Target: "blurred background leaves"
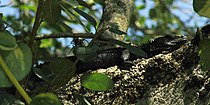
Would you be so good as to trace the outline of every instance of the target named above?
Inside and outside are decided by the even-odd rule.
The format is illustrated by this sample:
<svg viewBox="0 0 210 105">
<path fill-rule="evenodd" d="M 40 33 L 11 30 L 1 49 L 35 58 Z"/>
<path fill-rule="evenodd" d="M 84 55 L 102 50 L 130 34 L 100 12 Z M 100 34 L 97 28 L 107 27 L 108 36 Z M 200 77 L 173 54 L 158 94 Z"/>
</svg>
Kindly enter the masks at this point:
<svg viewBox="0 0 210 105">
<path fill-rule="evenodd" d="M 184 35 L 190 38 L 194 35 L 197 27 L 201 27 L 210 22 L 208 18 L 198 16 L 193 10 L 192 0 L 135 0 L 135 8 L 131 18 L 130 24 L 125 41 L 135 44 L 139 45 L 155 37 L 167 34 L 175 34 Z M 49 17 L 45 17 L 44 21 L 38 31 L 38 35 L 44 34 L 61 33 L 68 33 L 87 32 L 96 33 L 95 27 L 97 27 L 100 22 L 101 16 L 102 16 L 103 0 L 46 0 L 46 2 L 50 1 L 54 1 L 55 6 L 59 8 L 54 8 L 51 14 L 56 13 L 62 14 L 57 16 L 52 19 Z M 7 29 L 11 32 L 16 35 L 22 35 L 23 31 L 30 32 L 32 28 L 35 16 L 37 4 L 38 4 L 37 0 L 9 0 L 7 1 L 1 1 L 0 8 L 4 11 L 0 11 L 4 14 L 4 20 L 10 25 Z M 46 48 L 51 54 L 56 55 L 60 55 L 65 56 L 70 54 L 71 56 L 70 50 L 74 45 L 72 38 L 59 38 L 52 41 L 52 39 L 47 39 L 41 42 L 41 46 Z M 59 5 L 63 6 L 67 10 L 65 11 L 62 7 L 61 11 Z M 92 39 L 82 39 L 86 42 L 88 42 Z M 44 14 L 49 14 L 51 13 L 46 11 Z M 50 18 L 52 20 L 46 20 Z M 42 44 L 46 42 L 48 44 Z"/>
</svg>

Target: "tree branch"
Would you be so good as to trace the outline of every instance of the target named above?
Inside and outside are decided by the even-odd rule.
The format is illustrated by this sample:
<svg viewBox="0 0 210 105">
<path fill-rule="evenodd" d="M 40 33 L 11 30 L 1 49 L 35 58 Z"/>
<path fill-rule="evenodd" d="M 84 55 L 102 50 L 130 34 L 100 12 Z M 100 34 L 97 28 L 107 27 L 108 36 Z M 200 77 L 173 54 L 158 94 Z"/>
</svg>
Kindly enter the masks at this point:
<svg viewBox="0 0 210 105">
<path fill-rule="evenodd" d="M 148 59 L 138 59 L 132 62 L 134 65 L 128 69 L 120 69 L 116 66 L 105 69 L 99 69 L 91 72 L 104 73 L 112 78 L 115 84 L 113 89 L 108 91 L 99 92 L 88 90 L 81 86 L 81 74 L 77 75 L 70 80 L 68 84 L 62 88 L 58 89 L 58 95 L 62 100 L 63 104 L 67 105 L 72 104 L 78 104 L 78 98 L 73 95 L 75 93 L 81 95 L 90 100 L 94 104 L 98 105 L 102 104 L 113 105 L 128 105 L 132 104 L 151 105 L 160 105 L 158 104 L 167 105 L 189 105 L 195 102 L 201 105 L 206 105 L 209 101 L 208 96 L 209 92 L 208 88 L 203 88 L 203 87 L 207 87 L 208 82 L 210 78 L 205 76 L 198 67 L 199 60 L 198 51 L 198 47 L 187 43 L 175 51 L 167 54 L 160 54 Z M 204 90 L 200 91 L 202 87 L 203 89 Z M 205 83 L 203 82 L 208 81 Z"/>
<path fill-rule="evenodd" d="M 41 19 L 42 21 L 41 16 L 41 11 L 43 3 L 43 0 L 39 0 L 39 1 L 38 5 L 35 19 L 32 31 L 32 34 L 30 38 L 29 45 L 31 47 L 32 47 L 34 40 L 36 36 L 36 33 L 41 23 Z"/>
<path fill-rule="evenodd" d="M 36 38 L 35 36 L 35 40 L 39 40 L 53 38 L 62 38 L 71 37 L 76 38 L 74 37 L 88 38 L 93 38 L 95 34 L 89 33 L 60 33 L 56 34 L 51 34 L 47 35 L 47 34 L 37 36 Z"/>
<path fill-rule="evenodd" d="M 124 32 L 127 32 L 128 26 L 130 22 L 130 18 L 132 11 L 133 13 L 133 8 L 134 0 L 106 0 L 105 2 L 105 6 L 103 10 L 103 13 L 102 18 L 100 22 L 99 26 L 97 30 L 97 32 L 101 32 L 101 30 L 103 30 L 105 31 L 101 34 L 100 35 L 98 39 L 105 40 L 113 39 L 113 38 L 117 40 L 123 41 L 125 35 L 117 35 L 109 30 L 105 30 L 110 27 L 113 28 L 120 30 Z M 99 43 L 95 43 L 100 46 L 104 46 Z"/>
</svg>

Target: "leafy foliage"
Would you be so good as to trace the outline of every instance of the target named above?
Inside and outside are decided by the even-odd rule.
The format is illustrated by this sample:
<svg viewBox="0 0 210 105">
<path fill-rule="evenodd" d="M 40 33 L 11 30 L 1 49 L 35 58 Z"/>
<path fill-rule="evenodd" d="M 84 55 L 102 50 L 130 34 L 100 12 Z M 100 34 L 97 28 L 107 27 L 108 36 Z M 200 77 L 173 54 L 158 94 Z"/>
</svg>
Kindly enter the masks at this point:
<svg viewBox="0 0 210 105">
<path fill-rule="evenodd" d="M 200 15 L 202 16 L 209 17 L 210 19 L 210 12 L 209 14 L 210 8 L 209 9 L 210 5 L 210 0 L 201 0 L 203 1 L 197 0 L 193 0 L 193 7 L 195 11 L 196 12 Z"/>
<path fill-rule="evenodd" d="M 95 57 L 97 54 L 97 50 L 100 48 L 94 47 L 75 47 L 73 50 L 74 55 L 76 55 L 81 61 L 86 62 L 90 60 L 90 59 Z"/>
<path fill-rule="evenodd" d="M 83 87 L 84 86 L 86 88 L 97 91 L 105 91 L 113 88 L 114 84 L 112 80 L 104 74 L 98 73 L 88 73 L 90 74 L 85 74 L 87 75 L 83 76 L 81 83 Z"/>
<path fill-rule="evenodd" d="M 200 63 L 200 64 L 202 68 L 202 70 L 207 71 L 209 71 L 210 67 L 209 63 L 210 61 L 210 57 L 209 59 L 210 53 L 210 49 L 209 51 L 210 47 L 209 49 L 210 39 L 209 40 L 210 29 L 207 27 L 209 26 L 206 26 L 202 28 L 202 32 L 199 33 L 203 36 L 200 36 L 202 40 L 200 41 L 199 46 Z M 206 0 L 200 1 L 198 0 L 194 0 L 193 3 L 193 7 L 196 13 L 197 12 L 199 15 L 203 16 L 210 17 L 210 13 L 206 11 L 209 11 L 210 9 L 210 0 Z"/>
<path fill-rule="evenodd" d="M 17 105 L 26 105 L 24 103 L 19 100 L 15 98 L 15 96 L 5 92 L 0 92 L 1 96 L 0 94 L 0 103 L 3 105 L 12 105 L 10 104 Z"/>
<path fill-rule="evenodd" d="M 30 105 L 62 105 L 59 100 L 57 96 L 51 93 L 43 93 L 41 94 L 40 94 L 34 97 L 31 102 Z"/>
<path fill-rule="evenodd" d="M 62 2 L 65 2 L 70 5 L 74 8 L 78 7 L 79 5 L 79 3 L 75 0 L 67 0 Z"/>
<path fill-rule="evenodd" d="M 115 28 L 112 28 L 112 26 L 109 30 L 114 33 L 121 35 L 124 34 L 128 34 L 124 32 Z"/>
<path fill-rule="evenodd" d="M 28 44 L 23 43 L 19 43 L 18 48 L 15 49 L 11 51 L 1 51 L 0 53 L 2 57 L 3 55 L 3 58 L 11 71 L 15 76 L 18 81 L 22 80 L 30 71 L 32 64 L 32 55 L 30 50 L 28 46 L 26 45 Z M 12 86 L 11 82 L 10 82 L 1 67 L 0 68 L 0 87 L 7 87 Z"/>
<path fill-rule="evenodd" d="M 116 40 L 111 40 L 110 42 L 115 44 L 120 45 L 126 48 L 132 53 L 141 57 L 147 57 L 147 54 L 140 48 L 133 46 L 129 45 L 131 44 L 126 44 L 126 43 Z"/>
<path fill-rule="evenodd" d="M 14 50 L 17 46 L 17 44 L 14 37 L 7 31 L 3 32 L 0 32 L 0 50 Z"/>
<path fill-rule="evenodd" d="M 82 11 L 77 8 L 74 9 L 74 10 L 86 19 L 87 19 L 95 28 L 97 24 L 95 20 L 95 19 L 86 13 Z"/>
<path fill-rule="evenodd" d="M 209 71 L 210 69 L 210 64 L 209 66 L 210 58 L 210 46 L 209 48 L 210 43 L 210 39 L 205 39 L 201 40 L 201 42 L 199 44 L 199 48 L 200 62 L 202 69 L 202 70 Z"/>
<path fill-rule="evenodd" d="M 67 59 L 63 58 L 49 58 L 44 61 L 49 63 L 47 64 L 49 65 L 44 65 L 39 69 L 35 69 L 35 72 L 37 76 L 46 81 L 48 85 L 49 85 L 52 90 L 53 88 L 53 90 L 58 88 L 64 85 L 73 77 L 76 70 L 75 64 Z"/>
<path fill-rule="evenodd" d="M 59 20 L 61 16 L 61 8 L 58 1 L 56 0 L 46 0 L 45 2 L 44 0 L 43 8 L 42 6 L 43 9 L 42 13 L 43 17 L 48 23 L 52 25 L 53 24 L 54 24 L 59 21 Z"/>
<path fill-rule="evenodd" d="M 76 70 L 76 64 L 78 60 L 84 61 L 84 62 L 97 55 L 97 51 L 104 48 L 95 47 L 92 43 L 98 36 L 97 29 L 101 19 L 101 7 L 105 5 L 104 0 L 58 0 L 14 0 L 11 7 L 16 9 L 16 14 L 1 16 L 0 19 L 0 55 L 14 76 L 14 79 L 20 81 L 22 80 L 21 84 L 28 89 L 30 86 L 24 85 L 36 81 L 37 78 L 44 80 L 50 90 L 54 90 L 64 85 L 73 77 Z M 154 37 L 168 33 L 185 34 L 190 35 L 194 32 L 192 27 L 187 27 L 187 25 L 192 18 L 189 18 L 189 21 L 182 20 L 179 16 L 175 15 L 172 11 L 174 9 L 178 10 L 179 7 L 174 5 L 178 0 L 157 0 L 149 1 L 155 4 L 148 9 L 146 0 L 141 0 L 142 5 L 138 5 L 139 0 L 135 0 L 135 10 L 131 17 L 128 34 L 125 40 L 139 44 Z M 106 91 L 112 89 L 114 85 L 113 81 L 107 75 L 96 73 L 90 73 L 82 77 L 82 86 L 88 89 L 99 91 Z M 81 43 L 79 42 L 71 42 L 73 41 L 68 39 L 58 40 L 60 39 L 40 40 L 42 41 L 36 39 L 37 34 L 47 33 L 58 34 L 58 37 L 62 33 L 73 33 L 78 31 L 83 33 L 85 38 L 84 30 L 87 33 L 95 33 L 91 39 L 82 38 L 81 44 L 85 41 L 88 45 L 77 45 L 71 43 Z M 58 105 L 62 104 L 58 100 L 57 96 L 51 93 L 47 93 L 39 94 L 32 99 L 25 94 L 23 88 L 20 92 L 28 104 L 32 105 L 45 104 L 45 105 L 50 104 Z M 200 46 L 199 44 L 202 69 L 209 70 L 208 62 L 210 62 L 209 57 L 209 39 L 201 40 Z M 210 0 L 193 0 L 193 5 L 195 12 L 202 16 L 210 17 L 209 14 Z M 137 47 L 134 47 L 129 44 L 116 40 L 112 40 L 106 43 L 116 44 L 127 48 L 130 52 L 143 57 L 147 57 L 147 54 Z M 0 87 L 9 87 L 16 84 L 14 84 L 7 78 L 11 76 L 5 75 L 4 68 L 0 66 Z M 16 98 L 10 94 L 5 93 L 0 96 L 0 103 L 8 104 L 9 101 L 13 102 Z M 73 62 L 63 58 L 55 57 L 48 58 L 45 56 L 64 56 L 71 55 L 74 54 L 78 58 Z M 112 27 L 108 31 L 121 35 L 127 33 Z M 82 104 L 91 104 L 84 97 L 74 94 L 78 97 Z M 34 65 L 39 65 L 35 62 L 39 62 L 44 59 L 44 64 L 39 68 L 35 68 Z M 142 15 L 145 14 L 143 10 L 148 10 L 148 16 Z M 71 35 L 74 38 L 78 38 L 78 36 Z M 36 74 L 36 77 L 31 76 L 31 74 Z M 147 24 L 149 20 L 151 24 Z M 70 50 L 74 48 L 72 53 Z M 4 63 L 0 62 L 1 65 Z M 35 81 L 30 81 L 31 79 Z M 16 87 L 19 91 L 18 87 Z"/>
</svg>

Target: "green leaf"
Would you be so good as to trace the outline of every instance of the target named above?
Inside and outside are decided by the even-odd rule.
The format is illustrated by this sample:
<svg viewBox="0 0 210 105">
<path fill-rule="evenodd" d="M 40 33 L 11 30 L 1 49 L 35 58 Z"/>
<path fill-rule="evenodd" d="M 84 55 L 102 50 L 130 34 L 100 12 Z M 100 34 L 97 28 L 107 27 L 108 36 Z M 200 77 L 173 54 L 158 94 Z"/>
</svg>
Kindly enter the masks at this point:
<svg viewBox="0 0 210 105">
<path fill-rule="evenodd" d="M 91 9 L 91 5 L 88 4 L 87 1 L 79 0 L 76 1 L 80 4 L 78 5 L 80 5 L 89 9 Z"/>
<path fill-rule="evenodd" d="M 96 27 L 97 23 L 95 19 L 93 17 L 86 13 L 82 11 L 77 8 L 74 8 L 75 11 L 87 20 L 95 27 Z"/>
<path fill-rule="evenodd" d="M 53 46 L 53 40 L 51 39 L 44 39 L 42 40 L 41 41 L 40 48 L 49 48 Z"/>
<path fill-rule="evenodd" d="M 16 46 L 18 46 L 16 42 L 15 37 L 14 37 L 7 31 L 3 31 L 5 32 L 0 32 L 0 50 L 14 50 L 14 49 L 18 47 Z"/>
<path fill-rule="evenodd" d="M 10 94 L 5 92 L 0 92 L 1 96 L 0 94 L 0 101 L 1 105 L 26 105 L 24 103 L 19 100 L 15 98 L 16 97 Z"/>
<path fill-rule="evenodd" d="M 209 13 L 210 9 L 210 0 L 193 0 L 193 5 L 194 11 L 198 13 L 198 14 L 202 16 L 209 17 L 210 19 L 210 11 Z"/>
<path fill-rule="evenodd" d="M 34 18 L 35 17 L 30 14 L 26 12 L 25 12 L 23 13 L 22 13 L 20 17 L 22 20 L 24 25 L 29 25 L 29 27 L 32 23 Z"/>
<path fill-rule="evenodd" d="M 42 15 L 45 20 L 50 24 L 54 24 L 59 21 L 59 20 L 61 16 L 61 8 L 59 4 L 60 3 L 56 1 L 58 0 L 46 0 L 44 3 L 43 8 Z"/>
<path fill-rule="evenodd" d="M 62 105 L 58 98 L 55 94 L 51 93 L 41 93 L 43 94 L 39 94 L 33 98 L 30 104 L 31 105 Z"/>
<path fill-rule="evenodd" d="M 115 28 L 109 28 L 109 32 L 110 31 L 117 34 L 122 35 L 123 34 L 127 34 L 127 33 Z"/>
<path fill-rule="evenodd" d="M 51 70 L 45 69 L 33 68 L 34 73 L 40 78 L 43 80 L 47 82 L 51 80 L 53 77 L 53 72 L 52 74 Z"/>
<path fill-rule="evenodd" d="M 56 89 L 65 84 L 73 77 L 76 70 L 75 64 L 71 61 L 65 58 L 60 58 L 56 57 L 58 58 L 46 58 L 45 62 L 48 63 L 43 65 L 42 65 L 40 69 L 42 70 L 35 70 L 36 75 L 47 82 L 51 87 L 51 88 Z"/>
<path fill-rule="evenodd" d="M 11 71 L 18 81 L 22 80 L 26 75 L 30 72 L 32 63 L 32 54 L 30 49 L 26 43 L 19 43 L 17 48 L 11 51 L 0 51 L 0 56 L 1 54 L 3 58 Z M 7 87 L 12 86 L 12 84 L 5 74 L 1 66 L 0 68 L 0 87 Z"/>
<path fill-rule="evenodd" d="M 135 7 L 139 10 L 144 9 L 145 9 L 145 5 L 140 5 L 138 6 Z"/>
<path fill-rule="evenodd" d="M 73 10 L 68 8 L 72 6 L 67 6 L 70 5 L 66 3 L 61 1 L 61 3 L 60 1 L 62 9 L 71 19 L 72 16 L 76 19 L 77 23 L 78 21 L 80 25 L 84 28 L 86 32 L 90 32 L 90 30 L 88 30 L 84 24 L 82 22 L 79 17 L 80 16 L 78 16 L 71 11 Z M 91 24 L 92 24 L 92 23 L 91 22 Z"/>
<path fill-rule="evenodd" d="M 106 91 L 113 88 L 114 87 L 114 83 L 109 77 L 104 74 L 98 73 L 91 73 L 84 75 L 82 78 L 81 82 L 82 86 L 88 89 L 96 91 Z"/>
<path fill-rule="evenodd" d="M 103 0 L 95 0 L 93 1 L 103 6 L 105 5 L 105 1 Z"/>
<path fill-rule="evenodd" d="M 19 9 L 25 11 L 27 10 L 36 11 L 36 6 L 32 5 L 34 6 L 31 5 L 26 4 L 22 5 L 18 5 Z"/>
<path fill-rule="evenodd" d="M 157 18 L 157 16 L 156 9 L 154 8 L 150 10 L 149 13 L 150 18 L 153 19 Z"/>
<path fill-rule="evenodd" d="M 116 44 L 124 47 L 127 49 L 132 53 L 141 57 L 148 57 L 146 52 L 145 52 L 140 48 L 133 46 L 131 46 L 131 45 L 118 40 L 113 40 L 115 39 L 111 40 L 110 39 L 110 43 Z"/>
<path fill-rule="evenodd" d="M 199 50 L 200 62 L 202 69 L 202 70 L 207 71 L 209 71 L 210 69 L 210 45 L 209 47 L 210 43 L 210 39 L 205 39 L 201 40 L 201 42 L 199 44 Z"/>
<path fill-rule="evenodd" d="M 74 8 L 76 8 L 80 5 L 79 4 L 76 0 L 67 0 L 63 1 L 70 5 Z"/>
<path fill-rule="evenodd" d="M 90 58 L 92 58 L 96 57 L 97 53 L 97 51 L 100 49 L 96 47 L 84 47 L 80 46 L 82 47 L 75 47 L 73 51 L 74 55 L 80 59 L 81 61 L 86 62 L 90 60 Z"/>
<path fill-rule="evenodd" d="M 146 17 L 141 16 L 138 20 L 140 24 L 145 24 L 146 18 Z"/>
</svg>

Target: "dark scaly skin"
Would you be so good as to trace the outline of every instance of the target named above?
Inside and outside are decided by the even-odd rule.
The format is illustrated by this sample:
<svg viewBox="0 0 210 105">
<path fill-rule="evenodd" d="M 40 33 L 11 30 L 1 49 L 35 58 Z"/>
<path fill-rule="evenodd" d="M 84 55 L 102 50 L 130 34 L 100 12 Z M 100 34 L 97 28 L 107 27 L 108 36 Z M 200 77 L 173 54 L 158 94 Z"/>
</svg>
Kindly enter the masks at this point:
<svg viewBox="0 0 210 105">
<path fill-rule="evenodd" d="M 109 49 L 98 52 L 98 53 L 95 57 L 91 58 L 87 61 L 86 62 L 78 61 L 77 65 L 75 66 L 77 66 L 76 69 L 77 67 L 76 73 L 80 73 L 84 72 L 88 70 L 95 70 L 99 68 L 105 68 L 110 67 L 116 65 L 121 65 L 124 61 L 123 57 L 121 57 L 123 52 L 127 50 L 124 48 L 111 48 L 113 49 Z M 71 56 L 69 57 L 66 58 L 72 61 L 74 61 L 78 58 L 75 56 Z"/>
<path fill-rule="evenodd" d="M 90 58 L 88 61 L 84 62 L 83 62 L 79 60 L 76 65 L 76 73 L 82 73 L 89 70 L 95 70 L 101 68 L 105 68 L 110 67 L 115 65 L 122 66 L 126 64 L 126 66 L 132 66 L 132 61 L 142 57 L 131 53 L 125 48 L 120 47 L 118 48 L 112 48 L 98 51 L 96 56 Z M 147 53 L 148 57 L 149 58 L 161 53 L 168 53 L 173 51 L 179 48 L 185 43 L 186 43 L 186 39 L 182 37 L 178 36 L 164 35 L 166 36 L 159 37 L 152 41 L 144 44 L 138 47 L 137 48 L 141 49 Z M 74 62 L 78 59 L 77 58 L 76 56 L 65 57 Z M 45 62 L 44 64 L 51 63 L 49 62 Z M 41 66 L 42 65 L 38 66 L 41 67 Z"/>
<path fill-rule="evenodd" d="M 91 61 L 85 62 L 79 61 L 77 64 L 77 73 L 81 73 L 88 70 L 95 70 L 99 68 L 105 68 L 110 67 L 116 65 L 122 65 L 126 62 L 124 61 L 132 61 L 138 58 L 143 58 L 131 53 L 125 48 L 110 48 L 112 49 L 108 49 L 98 52 L 97 56 L 96 56 L 90 60 Z M 148 54 L 148 58 L 152 57 L 155 55 L 162 53 L 168 53 L 173 51 L 179 48 L 185 43 L 186 43 L 186 39 L 184 37 L 167 35 L 165 36 L 156 38 L 155 40 L 145 44 L 144 44 L 138 48 L 140 48 Z M 69 57 L 67 58 L 73 61 L 77 58 L 75 57 Z"/>
<path fill-rule="evenodd" d="M 142 50 L 144 50 L 148 55 L 148 57 L 151 57 L 158 54 L 163 53 L 168 53 L 177 49 L 181 47 L 180 46 L 184 44 L 184 42 L 185 44 L 187 40 L 182 36 L 176 36 L 168 35 L 164 35 L 166 36 L 159 37 L 155 39 L 155 40 L 145 44 L 141 45 Z"/>
</svg>

